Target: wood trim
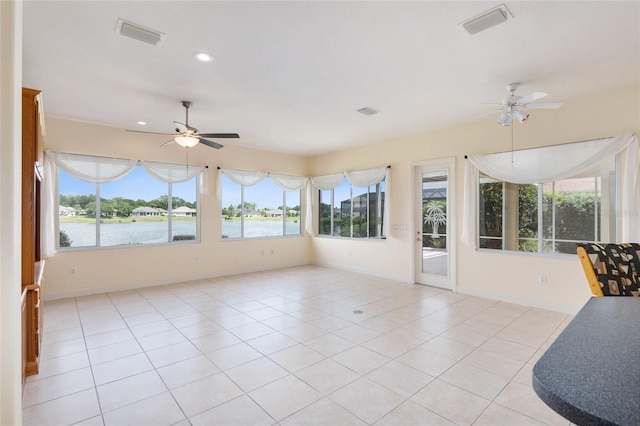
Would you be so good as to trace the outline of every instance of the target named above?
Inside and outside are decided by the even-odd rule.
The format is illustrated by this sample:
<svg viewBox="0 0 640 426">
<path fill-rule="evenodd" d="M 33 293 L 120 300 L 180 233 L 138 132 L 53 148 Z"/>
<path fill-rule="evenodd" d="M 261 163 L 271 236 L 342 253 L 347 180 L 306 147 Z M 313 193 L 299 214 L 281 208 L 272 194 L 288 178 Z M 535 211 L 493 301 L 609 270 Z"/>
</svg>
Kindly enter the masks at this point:
<svg viewBox="0 0 640 426">
<path fill-rule="evenodd" d="M 604 295 L 599 283 L 599 282 L 595 273 L 594 267 L 586 251 L 583 247 L 577 247 L 577 253 L 579 258 L 585 274 L 592 293 L 595 296 L 599 297 L 603 297 Z"/>
</svg>

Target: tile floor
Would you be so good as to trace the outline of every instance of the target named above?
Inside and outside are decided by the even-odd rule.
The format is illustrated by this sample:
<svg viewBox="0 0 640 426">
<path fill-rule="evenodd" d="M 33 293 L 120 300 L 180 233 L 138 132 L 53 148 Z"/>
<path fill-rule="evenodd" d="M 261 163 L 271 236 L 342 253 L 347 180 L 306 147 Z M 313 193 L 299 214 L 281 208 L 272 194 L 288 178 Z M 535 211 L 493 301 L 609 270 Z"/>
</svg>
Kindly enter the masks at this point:
<svg viewBox="0 0 640 426">
<path fill-rule="evenodd" d="M 313 266 L 304 266 L 47 302 L 44 307 L 45 320 L 40 374 L 28 378 L 23 397 L 24 425 L 365 425 L 513 425 L 570 424 L 538 399 L 531 387 L 531 367 L 571 318 L 563 314 L 364 275 Z"/>
</svg>

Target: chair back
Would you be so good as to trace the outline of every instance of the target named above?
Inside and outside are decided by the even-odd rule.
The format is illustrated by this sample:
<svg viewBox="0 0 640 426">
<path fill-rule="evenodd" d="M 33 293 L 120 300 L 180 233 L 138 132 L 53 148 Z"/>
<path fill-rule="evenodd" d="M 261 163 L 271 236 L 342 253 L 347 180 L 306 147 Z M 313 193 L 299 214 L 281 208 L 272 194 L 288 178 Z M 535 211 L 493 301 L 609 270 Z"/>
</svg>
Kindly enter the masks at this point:
<svg viewBox="0 0 640 426">
<path fill-rule="evenodd" d="M 577 243 L 577 253 L 593 295 L 598 296 L 640 296 L 639 286 L 640 282 L 640 244 L 634 243 L 624 243 L 620 244 L 610 243 Z"/>
</svg>

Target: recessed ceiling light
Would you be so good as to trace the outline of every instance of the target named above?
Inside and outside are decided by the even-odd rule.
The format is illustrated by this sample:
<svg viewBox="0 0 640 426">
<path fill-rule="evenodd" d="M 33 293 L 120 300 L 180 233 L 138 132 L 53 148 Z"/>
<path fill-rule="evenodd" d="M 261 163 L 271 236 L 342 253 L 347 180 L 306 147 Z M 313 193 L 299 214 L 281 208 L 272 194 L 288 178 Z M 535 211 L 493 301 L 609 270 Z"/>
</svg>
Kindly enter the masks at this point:
<svg viewBox="0 0 640 426">
<path fill-rule="evenodd" d="M 195 54 L 194 52 L 194 57 L 198 60 L 202 62 L 209 62 L 213 61 L 213 57 L 210 55 L 206 53 L 202 52 L 196 52 Z"/>
<path fill-rule="evenodd" d="M 137 121 L 137 124 L 140 125 L 146 125 L 147 123 L 143 121 Z"/>
</svg>

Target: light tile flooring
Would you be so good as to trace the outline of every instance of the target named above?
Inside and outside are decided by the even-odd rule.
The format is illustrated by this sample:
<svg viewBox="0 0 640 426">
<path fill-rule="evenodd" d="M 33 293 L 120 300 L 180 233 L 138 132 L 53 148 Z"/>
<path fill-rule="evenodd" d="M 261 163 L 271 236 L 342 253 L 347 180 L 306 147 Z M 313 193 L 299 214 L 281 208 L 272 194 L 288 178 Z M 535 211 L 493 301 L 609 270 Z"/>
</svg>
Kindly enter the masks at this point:
<svg viewBox="0 0 640 426">
<path fill-rule="evenodd" d="M 354 273 L 313 266 L 304 266 L 47 302 L 44 307 L 45 320 L 40 374 L 28 378 L 23 397 L 24 425 L 318 425 L 461 425 L 570 424 L 540 401 L 530 386 L 532 366 L 571 318 L 567 315 Z"/>
</svg>

